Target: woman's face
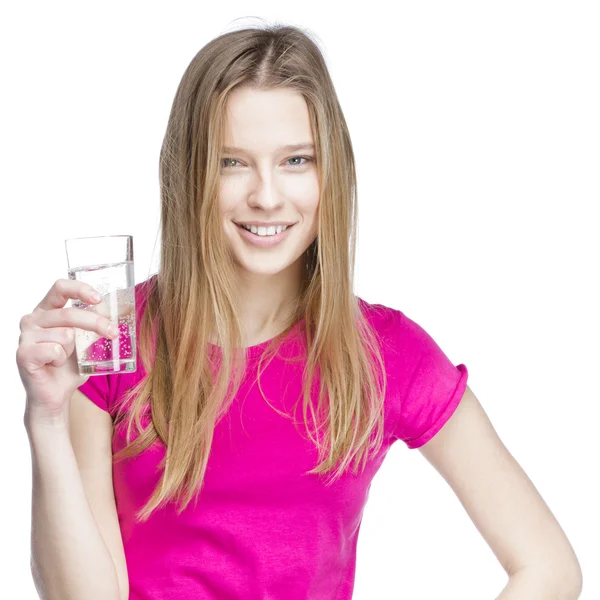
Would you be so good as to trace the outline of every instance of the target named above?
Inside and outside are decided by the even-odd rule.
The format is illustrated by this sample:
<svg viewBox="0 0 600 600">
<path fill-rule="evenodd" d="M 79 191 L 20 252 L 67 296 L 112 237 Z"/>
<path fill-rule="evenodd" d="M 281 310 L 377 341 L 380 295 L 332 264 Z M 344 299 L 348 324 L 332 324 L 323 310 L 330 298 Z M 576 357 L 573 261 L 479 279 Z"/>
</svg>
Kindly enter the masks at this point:
<svg viewBox="0 0 600 600">
<path fill-rule="evenodd" d="M 263 91 L 249 88 L 238 88 L 228 97 L 224 145 L 221 156 L 219 204 L 225 230 L 237 263 L 246 271 L 254 274 L 271 275 L 281 272 L 300 259 L 317 235 L 317 214 L 319 199 L 318 175 L 314 145 L 307 105 L 300 93 L 287 89 Z M 284 223 L 292 224 L 283 232 L 271 237 L 272 229 L 263 230 L 261 226 L 272 227 Z M 257 233 L 244 230 L 239 224 L 255 223 L 260 224 Z M 298 148 L 284 148 L 295 144 Z"/>
</svg>

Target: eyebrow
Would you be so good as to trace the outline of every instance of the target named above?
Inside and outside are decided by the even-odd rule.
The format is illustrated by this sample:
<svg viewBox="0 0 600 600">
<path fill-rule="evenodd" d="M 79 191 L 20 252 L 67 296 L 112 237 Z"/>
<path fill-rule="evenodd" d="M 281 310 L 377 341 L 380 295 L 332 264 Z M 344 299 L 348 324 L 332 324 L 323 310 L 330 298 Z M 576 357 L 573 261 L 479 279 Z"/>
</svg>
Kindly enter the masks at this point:
<svg viewBox="0 0 600 600">
<path fill-rule="evenodd" d="M 291 144 L 282 146 L 276 150 L 281 151 L 295 151 L 303 149 L 307 149 L 314 150 L 314 145 L 311 143 L 300 143 L 298 144 Z M 225 146 L 222 149 L 223 152 L 238 153 L 249 153 L 249 151 L 242 148 Z"/>
</svg>

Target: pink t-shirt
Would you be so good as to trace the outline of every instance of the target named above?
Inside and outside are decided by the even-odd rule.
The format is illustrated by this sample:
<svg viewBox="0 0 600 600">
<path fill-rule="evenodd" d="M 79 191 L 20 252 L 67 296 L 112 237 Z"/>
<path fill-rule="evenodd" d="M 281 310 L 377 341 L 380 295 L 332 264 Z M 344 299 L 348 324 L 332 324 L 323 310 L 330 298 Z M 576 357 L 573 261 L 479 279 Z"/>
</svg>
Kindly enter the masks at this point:
<svg viewBox="0 0 600 600">
<path fill-rule="evenodd" d="M 317 464 L 317 453 L 301 422 L 296 430 L 291 420 L 276 413 L 262 398 L 255 379 L 258 354 L 268 345 L 268 341 L 248 348 L 249 364 L 243 386 L 225 416 L 217 423 L 203 487 L 196 508 L 193 499 L 179 517 L 173 504 L 156 511 L 146 523 L 135 524 L 133 514 L 145 504 L 160 477 L 157 467 L 165 453 L 160 440 L 140 455 L 113 465 L 113 484 L 128 570 L 131 600 L 230 600 L 242 598 L 266 600 L 350 600 L 354 583 L 357 540 L 370 485 L 391 445 L 400 438 L 409 448 L 418 448 L 432 438 L 452 415 L 466 389 L 468 374 L 465 364 L 454 366 L 430 335 L 401 311 L 360 299 L 360 304 L 383 341 L 382 350 L 387 372 L 388 388 L 385 403 L 385 433 L 383 446 L 359 476 L 348 472 L 327 488 L 319 476 L 304 474 Z M 288 413 L 299 395 L 303 363 L 289 363 L 275 357 L 260 378 L 267 399 L 280 410 Z M 138 358 L 138 371 L 131 374 L 92 376 L 79 389 L 98 406 L 114 415 L 114 405 L 124 392 L 146 374 Z M 280 350 L 287 356 L 297 355 L 300 337 L 298 323 Z M 135 285 L 137 336 L 148 281 Z M 124 431 L 113 438 L 113 453 L 125 446 Z M 303 418 L 300 400 L 296 417 Z"/>
</svg>

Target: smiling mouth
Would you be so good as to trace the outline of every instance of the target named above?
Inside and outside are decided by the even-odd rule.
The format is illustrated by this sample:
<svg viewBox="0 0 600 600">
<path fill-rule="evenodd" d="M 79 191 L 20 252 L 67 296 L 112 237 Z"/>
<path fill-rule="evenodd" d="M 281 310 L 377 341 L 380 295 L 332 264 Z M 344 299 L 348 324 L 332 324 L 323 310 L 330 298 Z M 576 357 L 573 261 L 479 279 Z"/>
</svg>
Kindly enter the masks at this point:
<svg viewBox="0 0 600 600">
<path fill-rule="evenodd" d="M 248 231 L 249 233 L 253 233 L 247 228 L 240 224 L 234 222 L 238 228 Z M 279 233 L 281 233 L 287 231 L 292 228 L 295 224 L 296 223 L 289 225 L 286 226 L 286 229 Z M 268 235 L 264 235 L 266 236 L 259 236 L 262 237 L 271 237 Z M 277 234 L 271 234 L 274 235 L 279 235 Z M 260 234 L 256 234 L 254 235 L 258 235 Z"/>
</svg>

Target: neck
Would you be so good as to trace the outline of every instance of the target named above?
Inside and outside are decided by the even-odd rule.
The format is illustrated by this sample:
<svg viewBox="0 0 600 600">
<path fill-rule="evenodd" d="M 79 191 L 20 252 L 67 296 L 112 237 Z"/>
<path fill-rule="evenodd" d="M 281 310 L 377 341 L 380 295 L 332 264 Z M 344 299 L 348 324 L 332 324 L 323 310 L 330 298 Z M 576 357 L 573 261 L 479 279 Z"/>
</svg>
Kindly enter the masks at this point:
<svg viewBox="0 0 600 600">
<path fill-rule="evenodd" d="M 302 270 L 304 257 L 302 257 L 286 269 L 274 275 L 264 275 L 245 272 L 239 276 L 236 288 L 238 292 L 238 304 L 245 334 L 250 346 L 272 338 L 283 330 L 286 322 L 293 313 L 296 301 L 301 291 L 301 284 Z"/>
</svg>

